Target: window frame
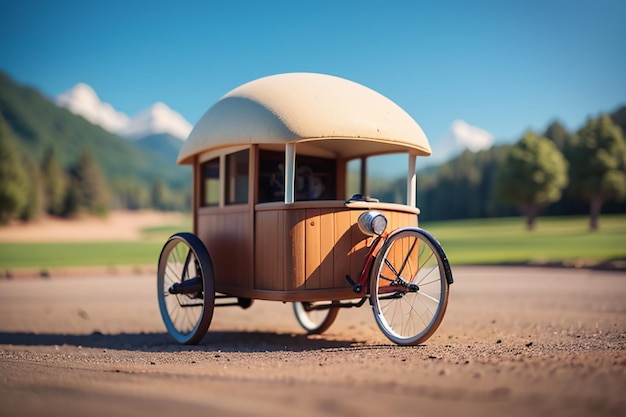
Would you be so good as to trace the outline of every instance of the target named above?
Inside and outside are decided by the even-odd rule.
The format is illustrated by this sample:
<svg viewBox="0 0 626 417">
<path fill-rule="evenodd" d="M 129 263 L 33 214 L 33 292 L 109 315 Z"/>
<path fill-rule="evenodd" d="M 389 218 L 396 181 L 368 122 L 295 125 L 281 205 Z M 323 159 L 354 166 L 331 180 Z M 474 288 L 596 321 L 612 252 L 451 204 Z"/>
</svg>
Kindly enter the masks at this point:
<svg viewBox="0 0 626 417">
<path fill-rule="evenodd" d="M 255 182 L 250 178 L 251 172 L 251 155 L 254 155 L 254 150 L 252 146 L 236 146 L 204 153 L 199 156 L 197 164 L 199 171 L 198 179 L 200 183 L 198 188 L 199 194 L 197 207 L 200 209 L 213 209 L 229 207 L 246 206 L 251 203 L 250 192 L 250 186 Z M 227 193 L 226 174 L 227 157 L 243 151 L 248 151 L 248 177 L 246 193 L 246 203 L 239 203 L 227 204 L 226 191 Z M 205 204 L 206 196 L 204 187 L 205 187 L 204 167 L 205 163 L 218 159 L 219 169 L 218 179 L 219 187 L 219 203 L 209 205 Z"/>
</svg>

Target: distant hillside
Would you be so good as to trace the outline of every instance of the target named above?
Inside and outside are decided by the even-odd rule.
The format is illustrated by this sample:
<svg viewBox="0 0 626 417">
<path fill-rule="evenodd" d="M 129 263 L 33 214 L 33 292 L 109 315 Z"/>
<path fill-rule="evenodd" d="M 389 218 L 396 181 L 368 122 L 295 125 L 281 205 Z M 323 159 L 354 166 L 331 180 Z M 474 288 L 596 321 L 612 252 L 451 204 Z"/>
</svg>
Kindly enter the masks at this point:
<svg viewBox="0 0 626 417">
<path fill-rule="evenodd" d="M 176 164 L 178 154 L 184 142 L 178 138 L 166 133 L 161 134 L 155 134 L 144 137 L 133 142 L 135 146 L 160 158 L 168 162 Z"/>
<path fill-rule="evenodd" d="M 175 188 L 187 186 L 191 183 L 191 172 L 189 168 L 175 165 L 169 157 L 160 158 L 128 141 L 106 131 L 100 127 L 93 125 L 83 118 L 57 106 L 35 89 L 19 85 L 4 73 L 0 71 L 0 112 L 18 141 L 21 152 L 35 163 L 40 163 L 42 156 L 47 149 L 53 147 L 62 165 L 66 168 L 75 161 L 80 152 L 84 149 L 90 150 L 108 181 L 133 179 L 150 184 L 161 178 Z"/>
</svg>

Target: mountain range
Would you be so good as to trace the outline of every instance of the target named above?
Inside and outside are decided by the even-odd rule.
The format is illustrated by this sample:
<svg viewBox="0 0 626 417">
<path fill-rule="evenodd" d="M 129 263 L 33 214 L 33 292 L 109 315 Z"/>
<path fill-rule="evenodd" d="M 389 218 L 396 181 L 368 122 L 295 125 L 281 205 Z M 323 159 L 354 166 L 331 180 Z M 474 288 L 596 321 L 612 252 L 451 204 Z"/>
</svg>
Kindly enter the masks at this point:
<svg viewBox="0 0 626 417">
<path fill-rule="evenodd" d="M 83 83 L 78 83 L 71 89 L 57 96 L 55 100 L 56 104 L 63 107 L 110 132 L 131 140 L 135 140 L 157 134 L 167 134 L 184 141 L 192 130 L 192 125 L 181 115 L 162 102 L 158 102 L 138 113 L 135 117 L 130 117 L 122 112 L 116 110 L 111 104 L 102 102 L 92 87 Z"/>
<path fill-rule="evenodd" d="M 0 71 L 0 113 L 15 138 L 21 154 L 33 163 L 39 164 L 45 152 L 52 148 L 63 167 L 67 169 L 75 163 L 79 154 L 86 150 L 91 153 L 109 182 L 119 181 L 140 183 L 147 188 L 157 180 L 163 180 L 176 190 L 191 185 L 191 171 L 189 166 L 179 166 L 174 163 L 183 141 L 167 132 L 158 132 L 158 127 L 162 125 L 163 118 L 140 117 L 132 118 L 144 122 L 143 129 L 128 130 L 148 135 L 135 140 L 126 139 L 90 121 L 87 117 L 77 115 L 60 106 L 33 88 L 18 84 L 6 74 Z M 118 120 L 118 128 L 125 119 L 111 108 L 107 121 Z M 159 112 L 164 106 L 156 106 L 157 112 L 141 112 L 147 114 L 168 114 L 168 112 Z M 131 126 L 129 118 L 125 125 L 127 129 Z M 83 85 L 79 90 L 87 91 Z M 177 120 L 174 116 L 166 120 Z M 135 127 L 142 124 L 136 121 Z"/>
<path fill-rule="evenodd" d="M 131 117 L 117 110 L 110 104 L 102 101 L 92 87 L 84 83 L 78 83 L 71 89 L 57 96 L 54 101 L 58 105 L 77 115 L 81 116 L 93 124 L 121 137 L 131 140 L 139 148 L 155 155 L 169 162 L 176 162 L 177 156 L 184 141 L 190 133 L 192 126 L 183 116 L 162 102 L 158 102 Z"/>
</svg>

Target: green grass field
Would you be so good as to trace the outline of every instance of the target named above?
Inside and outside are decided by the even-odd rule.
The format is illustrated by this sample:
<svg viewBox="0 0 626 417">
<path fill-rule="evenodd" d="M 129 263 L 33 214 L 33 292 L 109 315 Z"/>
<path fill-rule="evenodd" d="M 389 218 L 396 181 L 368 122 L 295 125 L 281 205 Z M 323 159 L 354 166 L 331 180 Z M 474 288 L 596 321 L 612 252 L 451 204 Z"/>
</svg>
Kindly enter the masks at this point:
<svg viewBox="0 0 626 417">
<path fill-rule="evenodd" d="M 489 264 L 546 263 L 550 262 L 594 264 L 617 260 L 626 260 L 626 215 L 605 215 L 600 219 L 600 230 L 593 232 L 588 230 L 588 217 L 547 217 L 539 218 L 534 230 L 528 231 L 522 218 L 505 218 L 423 223 L 419 225 L 432 233 L 441 243 L 452 264 Z"/>
<path fill-rule="evenodd" d="M 626 215 L 602 216 L 599 231 L 589 232 L 586 217 L 540 217 L 534 231 L 526 231 L 523 218 L 489 219 L 424 223 L 419 225 L 432 233 L 442 244 L 452 265 L 485 264 L 506 264 L 559 262 L 572 263 L 600 263 L 613 260 L 626 260 Z M 42 270 L 58 267 L 89 266 L 125 266 L 156 265 L 161 248 L 167 237 L 176 232 L 191 229 L 191 223 L 187 223 L 148 229 L 144 230 L 145 239 L 139 242 L 43 243 L 0 243 L 0 271 L 22 268 L 37 268 Z"/>
<path fill-rule="evenodd" d="M 145 265 L 152 264 L 156 265 L 163 242 L 150 241 L 144 242 L 114 242 L 46 243 L 0 243 L 0 269 L 27 268 L 35 268 L 43 270 L 58 267 L 101 266 L 108 266 Z"/>
</svg>

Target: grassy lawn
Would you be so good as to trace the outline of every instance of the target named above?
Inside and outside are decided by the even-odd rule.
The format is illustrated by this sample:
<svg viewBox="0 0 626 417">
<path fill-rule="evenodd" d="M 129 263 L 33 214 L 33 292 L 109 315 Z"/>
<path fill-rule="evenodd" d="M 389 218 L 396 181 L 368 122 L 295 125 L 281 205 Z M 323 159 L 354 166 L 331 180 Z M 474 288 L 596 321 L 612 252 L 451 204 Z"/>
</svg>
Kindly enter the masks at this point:
<svg viewBox="0 0 626 417">
<path fill-rule="evenodd" d="M 534 231 L 526 231 L 523 218 L 489 219 L 423 223 L 419 225 L 432 233 L 442 244 L 452 265 L 474 264 L 533 263 L 556 262 L 588 262 L 597 263 L 612 260 L 626 260 L 626 215 L 602 216 L 598 232 L 589 232 L 586 217 L 539 218 Z M 144 230 L 145 239 L 138 242 L 38 243 L 0 243 L 0 269 L 27 268 L 47 268 L 77 266 L 128 266 L 156 264 L 163 244 L 171 234 L 191 229 L 191 221 L 185 223 Z"/>
<path fill-rule="evenodd" d="M 57 267 L 80 266 L 96 266 L 145 265 L 152 264 L 156 265 L 162 246 L 164 242 L 148 241 L 144 242 L 91 242 L 69 243 L 64 242 L 56 243 L 0 243 L 0 269 L 23 268 L 33 268 L 44 269 Z"/>
<path fill-rule="evenodd" d="M 468 264 L 536 263 L 555 262 L 564 262 L 568 263 L 581 262 L 599 263 L 611 260 L 626 260 L 626 215 L 601 216 L 600 230 L 593 232 L 589 231 L 587 217 L 547 217 L 539 218 L 534 231 L 525 230 L 524 218 L 506 218 L 423 223 L 419 225 L 429 231 L 439 240 L 453 265 Z"/>
</svg>

